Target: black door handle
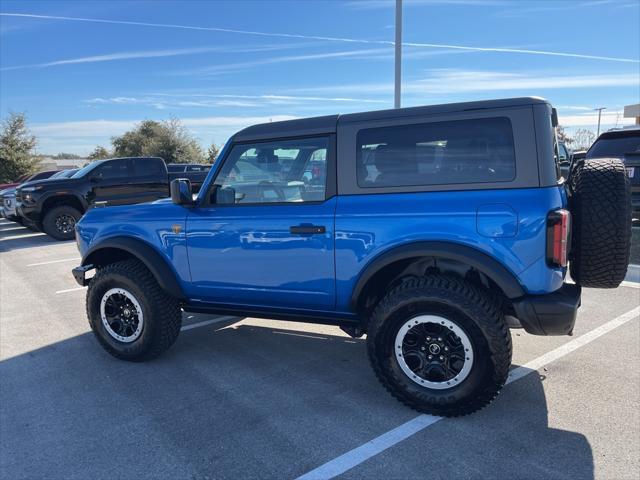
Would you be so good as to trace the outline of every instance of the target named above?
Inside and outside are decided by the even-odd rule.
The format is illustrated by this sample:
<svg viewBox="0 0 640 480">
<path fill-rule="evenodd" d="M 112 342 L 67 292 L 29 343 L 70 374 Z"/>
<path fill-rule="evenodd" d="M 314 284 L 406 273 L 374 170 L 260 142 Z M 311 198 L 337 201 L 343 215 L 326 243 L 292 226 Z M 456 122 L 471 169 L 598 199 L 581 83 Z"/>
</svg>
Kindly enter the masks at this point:
<svg viewBox="0 0 640 480">
<path fill-rule="evenodd" d="M 290 234 L 305 234 L 309 235 L 318 234 L 325 234 L 326 230 L 325 226 L 305 225 L 300 225 L 296 226 L 290 226 Z"/>
</svg>

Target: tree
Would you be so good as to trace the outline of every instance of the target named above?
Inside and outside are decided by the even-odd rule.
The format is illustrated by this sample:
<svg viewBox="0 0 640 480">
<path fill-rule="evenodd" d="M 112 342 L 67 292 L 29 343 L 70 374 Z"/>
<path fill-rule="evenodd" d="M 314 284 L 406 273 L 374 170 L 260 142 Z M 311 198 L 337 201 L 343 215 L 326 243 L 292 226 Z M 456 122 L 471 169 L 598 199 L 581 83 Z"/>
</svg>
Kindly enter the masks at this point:
<svg viewBox="0 0 640 480">
<path fill-rule="evenodd" d="M 2 130 L 0 134 L 0 182 L 10 182 L 25 174 L 31 173 L 36 167 L 39 161 L 34 155 L 33 151 L 37 143 L 35 136 L 32 136 L 27 126 L 27 120 L 24 113 L 17 113 L 11 112 L 8 117 L 2 123 Z"/>
<path fill-rule="evenodd" d="M 146 119 L 129 131 L 120 136 L 111 138 L 115 156 L 155 156 L 163 158 L 166 163 L 205 163 L 205 156 L 198 142 L 176 118 L 167 121 L 159 122 Z"/>
<path fill-rule="evenodd" d="M 207 162 L 211 164 L 214 164 L 220 152 L 220 150 L 218 146 L 214 143 L 212 143 L 208 149 L 207 151 L 206 158 Z"/>
<path fill-rule="evenodd" d="M 563 126 L 559 125 L 556 128 L 556 136 L 558 141 L 564 143 L 568 146 L 570 146 L 574 141 L 566 132 Z"/>
<path fill-rule="evenodd" d="M 596 138 L 595 133 L 587 129 L 580 129 L 575 132 L 573 137 L 573 141 L 572 146 L 573 150 L 585 150 L 589 148 Z"/>
<path fill-rule="evenodd" d="M 104 147 L 99 145 L 95 147 L 95 148 L 88 156 L 87 158 L 91 161 L 99 160 L 103 159 L 112 158 L 112 154 Z"/>
</svg>

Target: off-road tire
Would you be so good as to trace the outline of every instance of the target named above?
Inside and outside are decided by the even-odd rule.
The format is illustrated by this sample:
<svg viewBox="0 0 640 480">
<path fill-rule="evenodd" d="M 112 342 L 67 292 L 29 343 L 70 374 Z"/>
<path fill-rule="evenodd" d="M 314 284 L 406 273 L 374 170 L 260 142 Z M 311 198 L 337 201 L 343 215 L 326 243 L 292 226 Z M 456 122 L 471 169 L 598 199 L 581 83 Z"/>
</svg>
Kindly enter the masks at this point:
<svg viewBox="0 0 640 480">
<path fill-rule="evenodd" d="M 570 260 L 570 275 L 576 283 L 585 287 L 600 288 L 616 288 L 624 280 L 629 263 L 632 221 L 630 184 L 622 161 L 618 159 L 596 159 L 580 162 L 573 171 L 569 182 L 570 190 L 569 205 L 573 221 Z"/>
<path fill-rule="evenodd" d="M 111 355 L 120 359 L 138 362 L 149 360 L 159 355 L 171 347 L 176 340 L 181 328 L 182 316 L 179 302 L 162 290 L 153 276 L 143 264 L 137 260 L 124 260 L 100 268 L 90 282 L 86 297 L 86 310 L 91 328 L 99 342 Z M 144 316 L 144 325 L 140 336 L 132 343 L 124 343 L 117 340 L 108 333 L 101 320 L 100 305 L 103 295 L 111 288 L 123 288 L 132 294 L 141 306 Z"/>
<path fill-rule="evenodd" d="M 63 232 L 58 229 L 56 225 L 56 219 L 64 215 L 66 216 L 73 217 L 76 224 L 83 214 L 72 206 L 64 205 L 58 205 L 45 213 L 42 223 L 42 231 L 57 240 L 71 240 L 75 238 L 75 232 L 73 228 L 67 232 Z"/>
<path fill-rule="evenodd" d="M 460 416 L 472 413 L 489 404 L 497 395 L 505 383 L 508 375 L 512 354 L 511 336 L 502 316 L 490 294 L 483 289 L 456 277 L 440 275 L 431 275 L 423 277 L 407 279 L 391 290 L 374 309 L 368 329 L 367 345 L 369 358 L 375 374 L 383 385 L 393 396 L 406 405 L 420 412 L 447 417 Z M 441 315 L 456 323 L 470 339 L 474 352 L 474 361 L 469 375 L 462 383 L 444 390 L 426 388 L 412 381 L 401 369 L 394 353 L 394 338 L 405 321 L 422 314 Z"/>
</svg>

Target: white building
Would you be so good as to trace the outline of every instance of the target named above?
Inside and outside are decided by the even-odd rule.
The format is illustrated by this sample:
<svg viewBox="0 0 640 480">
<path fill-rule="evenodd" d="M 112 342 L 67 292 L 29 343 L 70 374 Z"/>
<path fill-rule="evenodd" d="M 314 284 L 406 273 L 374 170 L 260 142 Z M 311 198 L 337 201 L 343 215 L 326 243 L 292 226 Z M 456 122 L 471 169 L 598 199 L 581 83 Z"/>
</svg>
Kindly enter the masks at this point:
<svg viewBox="0 0 640 480">
<path fill-rule="evenodd" d="M 38 166 L 39 170 L 43 171 L 48 170 L 60 170 L 67 169 L 80 168 L 89 162 L 89 159 L 85 158 L 73 159 L 56 159 L 49 157 L 43 157 L 40 162 Z"/>
<path fill-rule="evenodd" d="M 640 104 L 635 104 L 631 105 L 628 105 L 624 107 L 624 117 L 627 118 L 635 118 L 635 123 L 636 125 L 640 125 Z"/>
</svg>

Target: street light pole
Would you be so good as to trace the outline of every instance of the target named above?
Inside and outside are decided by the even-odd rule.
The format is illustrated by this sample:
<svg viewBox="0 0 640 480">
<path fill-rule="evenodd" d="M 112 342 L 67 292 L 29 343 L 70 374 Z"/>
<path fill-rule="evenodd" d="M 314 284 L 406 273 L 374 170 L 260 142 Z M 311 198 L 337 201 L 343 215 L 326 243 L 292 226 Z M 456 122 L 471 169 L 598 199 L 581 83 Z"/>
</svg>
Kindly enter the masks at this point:
<svg viewBox="0 0 640 480">
<path fill-rule="evenodd" d="M 601 116 L 602 110 L 606 109 L 606 107 L 595 108 L 594 110 L 598 111 L 598 121 L 597 134 L 596 138 L 599 137 L 601 121 Z"/>
<path fill-rule="evenodd" d="M 394 101 L 394 108 L 401 108 L 401 66 L 402 44 L 402 0 L 396 0 L 395 21 L 395 78 Z"/>
</svg>

